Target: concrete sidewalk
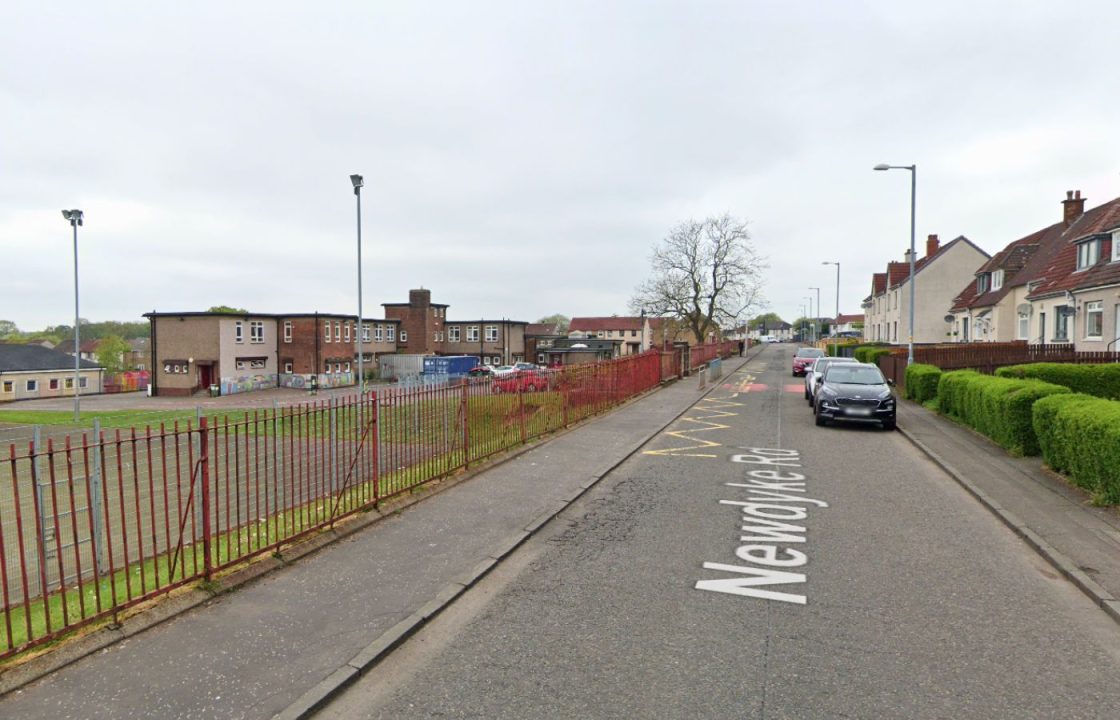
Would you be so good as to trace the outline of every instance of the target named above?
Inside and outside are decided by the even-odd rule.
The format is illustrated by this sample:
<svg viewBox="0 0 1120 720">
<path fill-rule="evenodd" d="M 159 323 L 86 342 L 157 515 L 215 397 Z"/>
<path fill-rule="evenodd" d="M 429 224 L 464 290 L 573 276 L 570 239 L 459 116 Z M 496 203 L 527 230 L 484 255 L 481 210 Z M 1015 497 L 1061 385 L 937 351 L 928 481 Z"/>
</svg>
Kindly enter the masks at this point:
<svg viewBox="0 0 1120 720">
<path fill-rule="evenodd" d="M 1120 514 L 1117 510 L 1091 506 L 1087 494 L 1045 469 L 1039 457 L 1016 458 L 988 439 L 912 402 L 900 401 L 898 426 L 902 433 L 1050 562 L 1054 567 L 1096 602 L 1114 619 L 1120 622 Z"/>
<path fill-rule="evenodd" d="M 696 376 L 679 381 L 530 448 L 397 513 L 388 508 L 386 517 L 298 562 L 84 658 L 0 699 L 0 717 L 41 718 L 238 718 L 301 717 L 392 648 L 473 583 L 535 531 L 693 405 L 704 393 Z M 736 357 L 722 364 L 726 376 L 745 361 Z"/>
</svg>

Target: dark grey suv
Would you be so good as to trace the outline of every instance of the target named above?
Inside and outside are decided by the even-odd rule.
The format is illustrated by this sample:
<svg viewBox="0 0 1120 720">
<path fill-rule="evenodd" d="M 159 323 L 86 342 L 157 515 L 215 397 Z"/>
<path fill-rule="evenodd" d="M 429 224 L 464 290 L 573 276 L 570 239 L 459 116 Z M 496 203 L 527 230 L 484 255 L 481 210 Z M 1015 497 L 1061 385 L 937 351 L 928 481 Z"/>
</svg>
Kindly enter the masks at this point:
<svg viewBox="0 0 1120 720">
<path fill-rule="evenodd" d="M 892 383 L 885 378 L 877 366 L 863 363 L 829 364 L 821 378 L 817 380 L 814 408 L 817 426 L 824 426 L 830 421 L 873 422 L 880 423 L 885 430 L 893 430 L 896 425 L 896 401 L 891 387 Z"/>
</svg>

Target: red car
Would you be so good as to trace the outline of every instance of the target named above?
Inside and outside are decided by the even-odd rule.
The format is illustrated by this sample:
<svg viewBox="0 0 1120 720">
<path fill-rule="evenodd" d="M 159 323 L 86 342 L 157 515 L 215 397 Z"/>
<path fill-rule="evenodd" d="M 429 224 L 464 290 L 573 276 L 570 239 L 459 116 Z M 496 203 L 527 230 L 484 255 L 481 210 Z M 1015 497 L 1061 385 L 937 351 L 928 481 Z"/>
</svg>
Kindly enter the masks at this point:
<svg viewBox="0 0 1120 720">
<path fill-rule="evenodd" d="M 803 376 L 812 365 L 815 360 L 820 357 L 824 357 L 825 353 L 821 350 L 816 348 L 800 348 L 795 355 L 792 362 L 792 376 Z"/>
<path fill-rule="evenodd" d="M 491 383 L 491 392 L 496 394 L 505 393 L 532 392 L 548 390 L 550 385 L 550 371 L 538 369 L 536 370 L 522 370 L 495 377 Z"/>
</svg>

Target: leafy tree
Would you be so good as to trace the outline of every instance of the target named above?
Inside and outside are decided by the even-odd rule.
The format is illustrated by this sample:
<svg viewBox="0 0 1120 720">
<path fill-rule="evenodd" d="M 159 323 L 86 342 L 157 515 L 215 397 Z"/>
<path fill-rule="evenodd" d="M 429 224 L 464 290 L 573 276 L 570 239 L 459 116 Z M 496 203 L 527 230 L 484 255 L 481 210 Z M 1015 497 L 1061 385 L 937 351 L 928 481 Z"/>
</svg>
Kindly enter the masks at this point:
<svg viewBox="0 0 1120 720">
<path fill-rule="evenodd" d="M 124 368 L 124 354 L 130 350 L 130 346 L 124 339 L 117 335 L 111 335 L 101 339 L 96 348 L 95 352 L 98 364 L 105 368 L 106 372 L 110 374 L 121 372 Z"/>
<path fill-rule="evenodd" d="M 685 324 L 695 337 L 701 341 L 722 325 L 735 326 L 737 319 L 761 303 L 761 273 L 768 265 L 756 252 L 750 240 L 746 222 L 726 214 L 701 221 L 689 220 L 674 227 L 660 244 L 654 247 L 651 263 L 652 276 L 640 284 L 630 302 L 630 310 L 636 314 L 643 309 L 650 315 L 677 319 Z"/>
<path fill-rule="evenodd" d="M 18 327 L 14 322 L 6 320 L 0 320 L 0 340 L 6 341 L 18 338 L 20 333 Z"/>
<path fill-rule="evenodd" d="M 562 314 L 554 314 L 542 318 L 537 321 L 538 323 L 547 324 L 557 324 L 560 334 L 566 334 L 569 328 L 570 322 L 570 318 Z"/>
<path fill-rule="evenodd" d="M 217 305 L 209 308 L 207 312 L 212 313 L 233 313 L 248 314 L 248 310 L 244 309 L 234 308 L 230 306 L 222 305 Z"/>
<path fill-rule="evenodd" d="M 772 312 L 768 312 L 756 316 L 749 321 L 750 328 L 756 328 L 764 324 L 769 328 L 776 328 L 783 322 L 782 318 L 776 313 Z"/>
</svg>

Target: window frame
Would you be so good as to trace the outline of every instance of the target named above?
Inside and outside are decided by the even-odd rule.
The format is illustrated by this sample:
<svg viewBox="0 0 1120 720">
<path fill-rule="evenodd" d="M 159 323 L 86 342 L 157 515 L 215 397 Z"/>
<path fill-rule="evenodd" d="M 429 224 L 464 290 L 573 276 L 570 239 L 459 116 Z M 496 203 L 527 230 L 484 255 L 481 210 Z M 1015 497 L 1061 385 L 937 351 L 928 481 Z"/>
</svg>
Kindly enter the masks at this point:
<svg viewBox="0 0 1120 720">
<path fill-rule="evenodd" d="M 1017 339 L 1022 340 L 1028 340 L 1030 331 L 1029 328 L 1029 324 L 1030 314 L 1017 313 Z"/>
<path fill-rule="evenodd" d="M 34 378 L 29 378 L 25 380 L 25 392 L 38 392 L 38 379 Z"/>
<path fill-rule="evenodd" d="M 242 321 L 236 321 L 234 324 L 234 343 L 244 343 L 244 330 Z"/>
<path fill-rule="evenodd" d="M 1092 239 L 1077 244 L 1077 260 L 1076 271 L 1081 271 L 1086 270 L 1097 264 L 1100 258 L 1100 239 Z"/>
<path fill-rule="evenodd" d="M 284 342 L 291 343 L 293 339 L 293 325 L 291 320 L 284 322 Z"/>
<path fill-rule="evenodd" d="M 399 339 L 401 343 L 407 343 L 408 339 L 407 330 L 402 329 L 399 334 Z"/>
<path fill-rule="evenodd" d="M 249 322 L 250 328 L 250 344 L 262 344 L 265 342 L 264 335 L 264 321 L 255 320 Z"/>
<path fill-rule="evenodd" d="M 448 342 L 459 343 L 461 335 L 460 332 L 460 326 L 454 325 L 456 326 L 447 326 Z"/>
<path fill-rule="evenodd" d="M 387 325 L 385 328 L 385 342 L 396 342 L 396 329 L 394 325 Z"/>
<path fill-rule="evenodd" d="M 1116 229 L 1111 232 L 1111 261 L 1115 262 L 1120 260 L 1120 229 Z"/>
<path fill-rule="evenodd" d="M 374 328 L 374 342 L 383 342 L 383 325 L 377 324 Z"/>
<path fill-rule="evenodd" d="M 484 328 L 484 342 L 498 342 L 498 325 L 486 325 Z"/>
<path fill-rule="evenodd" d="M 1084 303 L 1085 312 L 1084 333 L 1084 340 L 1102 340 L 1104 324 L 1103 321 L 1103 301 L 1099 300 Z M 1093 335 L 1090 331 L 1091 318 L 1096 315 L 1097 332 Z"/>
<path fill-rule="evenodd" d="M 991 291 L 996 291 L 1002 289 L 1004 278 L 1004 269 L 997 269 L 991 273 Z"/>
<path fill-rule="evenodd" d="M 332 343 L 331 321 L 325 319 L 324 324 L 324 343 Z"/>
<path fill-rule="evenodd" d="M 480 330 L 479 326 L 475 325 L 468 325 L 466 335 L 466 342 L 479 342 L 480 334 Z"/>
</svg>

